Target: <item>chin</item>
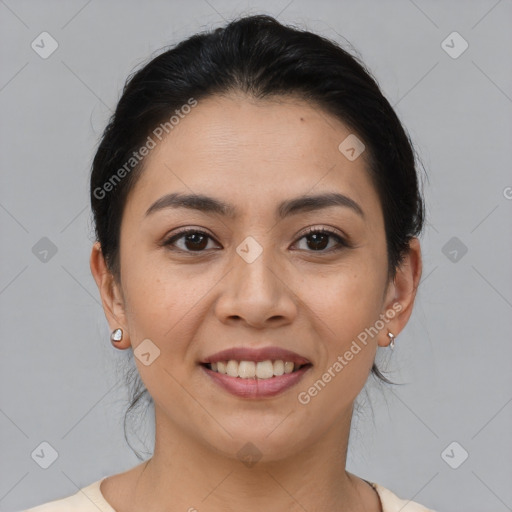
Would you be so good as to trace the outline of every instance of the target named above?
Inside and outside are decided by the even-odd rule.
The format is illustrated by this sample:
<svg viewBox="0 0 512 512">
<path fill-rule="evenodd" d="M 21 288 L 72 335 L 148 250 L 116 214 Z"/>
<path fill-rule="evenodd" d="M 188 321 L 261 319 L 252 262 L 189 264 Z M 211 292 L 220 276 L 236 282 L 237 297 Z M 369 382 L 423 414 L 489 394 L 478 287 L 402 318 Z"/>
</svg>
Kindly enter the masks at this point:
<svg viewBox="0 0 512 512">
<path fill-rule="evenodd" d="M 253 424 L 249 426 L 245 423 L 227 429 L 233 437 L 224 432 L 223 437 L 208 441 L 208 447 L 227 459 L 238 459 L 249 467 L 257 463 L 266 463 L 277 462 L 297 455 L 307 444 L 307 440 L 303 438 L 298 439 L 297 435 L 301 431 L 296 427 L 290 428 L 290 426 L 285 427 L 282 416 L 281 419 L 273 424 L 272 428 Z"/>
</svg>

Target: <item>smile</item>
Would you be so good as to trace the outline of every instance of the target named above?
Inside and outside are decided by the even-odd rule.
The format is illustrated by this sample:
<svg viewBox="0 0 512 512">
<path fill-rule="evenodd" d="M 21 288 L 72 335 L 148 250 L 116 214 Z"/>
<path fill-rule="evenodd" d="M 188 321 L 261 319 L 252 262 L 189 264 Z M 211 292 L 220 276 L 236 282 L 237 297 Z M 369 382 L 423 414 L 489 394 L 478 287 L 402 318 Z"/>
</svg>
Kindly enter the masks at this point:
<svg viewBox="0 0 512 512">
<path fill-rule="evenodd" d="M 257 362 L 251 361 L 241 361 L 231 360 L 225 362 L 221 361 L 214 363 L 206 363 L 199 365 L 214 384 L 233 395 L 246 399 L 259 399 L 270 398 L 280 394 L 298 384 L 312 365 L 311 363 L 301 365 L 292 363 L 288 364 L 282 360 Z"/>
<path fill-rule="evenodd" d="M 299 364 L 289 361 L 278 360 L 254 361 L 242 361 L 231 360 L 227 361 L 219 361 L 205 365 L 212 371 L 232 377 L 244 379 L 256 379 L 264 380 L 295 372 L 302 368 L 306 364 Z"/>
<path fill-rule="evenodd" d="M 268 346 L 256 348 L 234 346 L 211 355 L 201 360 L 199 365 L 212 382 L 231 394 L 242 398 L 259 399 L 276 396 L 298 383 L 313 365 L 309 359 L 297 353 L 279 346 Z"/>
</svg>

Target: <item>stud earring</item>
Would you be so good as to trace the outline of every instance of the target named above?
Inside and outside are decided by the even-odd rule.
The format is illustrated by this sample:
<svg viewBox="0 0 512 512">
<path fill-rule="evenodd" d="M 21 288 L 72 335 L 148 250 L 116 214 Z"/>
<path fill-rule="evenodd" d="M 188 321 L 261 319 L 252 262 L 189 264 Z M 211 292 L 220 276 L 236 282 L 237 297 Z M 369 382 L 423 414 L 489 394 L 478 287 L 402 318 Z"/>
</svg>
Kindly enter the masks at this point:
<svg viewBox="0 0 512 512">
<path fill-rule="evenodd" d="M 115 343 L 121 341 L 123 336 L 123 332 L 121 328 L 118 328 L 113 331 L 112 332 L 110 338 L 111 342 Z"/>
<path fill-rule="evenodd" d="M 388 336 L 390 339 L 389 347 L 393 350 L 395 346 L 395 335 L 394 335 L 390 332 L 389 331 Z"/>
</svg>

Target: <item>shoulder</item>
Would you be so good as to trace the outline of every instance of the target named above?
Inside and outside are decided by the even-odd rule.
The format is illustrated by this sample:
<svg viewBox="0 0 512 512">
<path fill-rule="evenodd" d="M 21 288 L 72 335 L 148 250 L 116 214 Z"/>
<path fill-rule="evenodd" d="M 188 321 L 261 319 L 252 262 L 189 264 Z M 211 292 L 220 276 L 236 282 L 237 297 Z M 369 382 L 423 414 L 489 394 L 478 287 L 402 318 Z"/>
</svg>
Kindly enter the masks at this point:
<svg viewBox="0 0 512 512">
<path fill-rule="evenodd" d="M 99 487 L 103 478 L 84 487 L 73 495 L 39 505 L 35 507 L 24 510 L 23 512 L 99 512 L 115 512 L 104 498 Z"/>
<path fill-rule="evenodd" d="M 383 508 L 383 512 L 437 512 L 432 509 L 430 509 L 418 503 L 400 498 L 390 490 L 378 484 L 372 483 L 371 484 L 376 490 L 381 500 Z"/>
</svg>

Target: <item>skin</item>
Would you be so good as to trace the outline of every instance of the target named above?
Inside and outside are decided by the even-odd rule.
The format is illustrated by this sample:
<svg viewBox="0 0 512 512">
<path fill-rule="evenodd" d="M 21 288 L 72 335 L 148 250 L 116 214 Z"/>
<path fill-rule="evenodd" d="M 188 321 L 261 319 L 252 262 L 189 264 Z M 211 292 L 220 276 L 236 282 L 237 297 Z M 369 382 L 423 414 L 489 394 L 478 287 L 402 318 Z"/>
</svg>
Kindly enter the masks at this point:
<svg viewBox="0 0 512 512">
<path fill-rule="evenodd" d="M 352 132 L 339 120 L 298 98 L 256 100 L 234 93 L 202 100 L 145 159 L 145 171 L 129 195 L 123 215 L 120 242 L 120 283 L 108 272 L 98 242 L 93 245 L 90 264 L 111 330 L 121 327 L 125 336 L 115 347 L 134 350 L 146 338 L 160 349 L 160 356 L 147 366 L 134 357 L 141 377 L 155 403 L 155 448 L 153 458 L 126 472 L 108 477 L 101 485 L 102 494 L 117 511 L 219 511 L 380 511 L 378 496 L 364 480 L 344 470 L 354 401 L 366 382 L 378 347 L 389 345 L 388 331 L 398 336 L 410 317 L 422 267 L 419 241 L 415 238 L 394 280 L 388 282 L 384 221 L 379 199 L 366 169 L 365 154 L 350 162 L 337 147 Z M 233 396 L 212 382 L 197 363 L 215 352 L 234 346 L 262 347 L 272 345 L 290 349 L 309 359 L 313 365 L 299 384 L 274 397 L 250 400 Z M 160 210 L 145 218 L 145 212 L 157 199 L 169 192 L 202 193 L 235 205 L 241 214 L 235 219 L 181 208 Z M 325 387 L 305 406 L 296 397 L 315 383 L 362 332 L 398 303 L 401 309 Z M 335 191 L 347 195 L 360 205 L 366 217 L 362 218 L 349 208 L 336 206 L 299 214 L 280 220 L 274 214 L 280 201 L 301 195 Z M 176 250 L 158 244 L 183 227 L 202 229 L 212 237 L 201 253 L 193 250 L 197 245 L 183 238 L 175 242 Z M 333 252 L 338 242 L 330 236 L 318 251 L 311 237 L 304 237 L 304 229 L 310 226 L 332 230 L 345 236 L 352 245 Z M 262 254 L 250 264 L 237 254 L 236 247 L 249 235 L 261 245 Z M 252 442 L 263 456 L 252 468 L 242 464 L 236 453 L 248 442 Z"/>
</svg>

